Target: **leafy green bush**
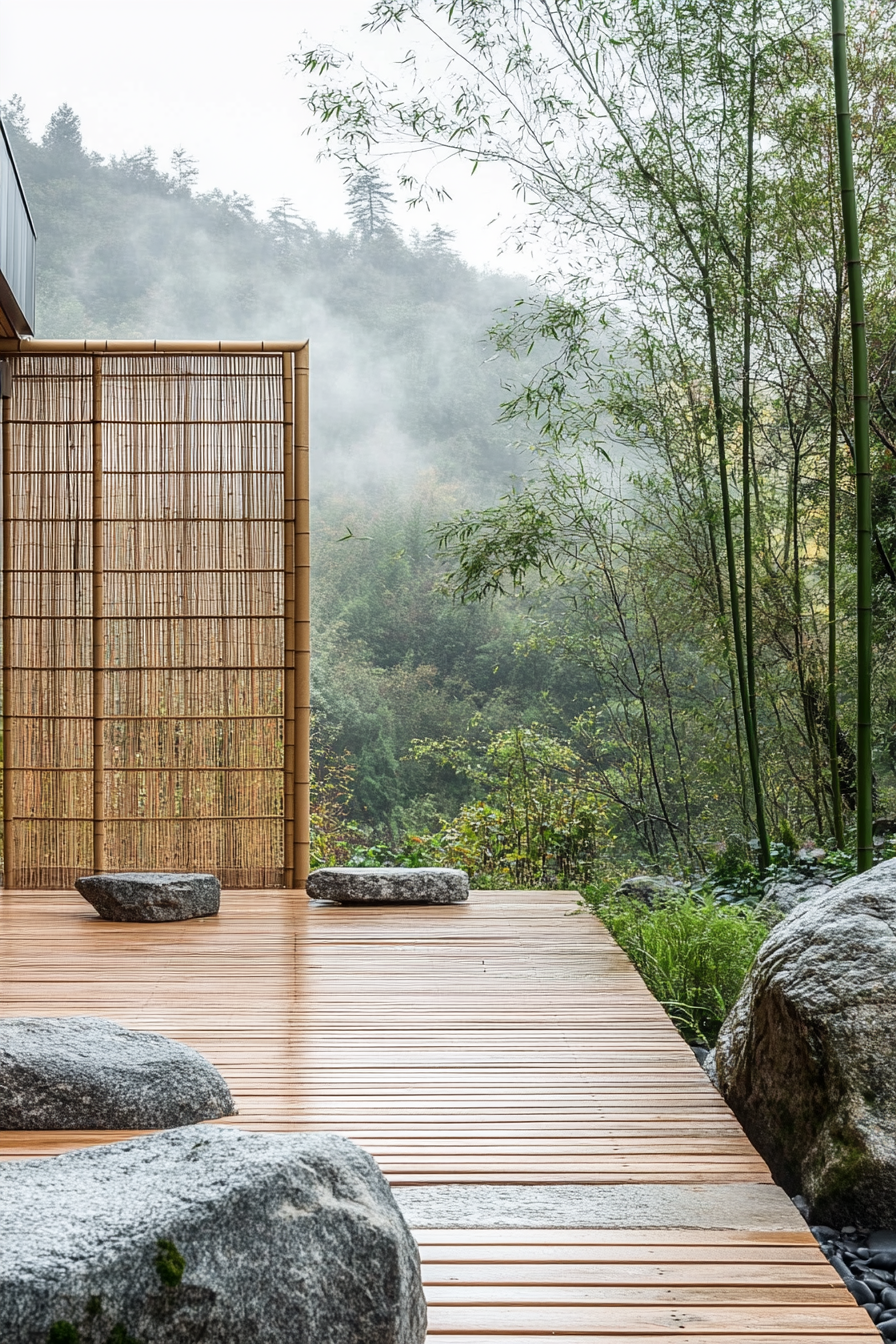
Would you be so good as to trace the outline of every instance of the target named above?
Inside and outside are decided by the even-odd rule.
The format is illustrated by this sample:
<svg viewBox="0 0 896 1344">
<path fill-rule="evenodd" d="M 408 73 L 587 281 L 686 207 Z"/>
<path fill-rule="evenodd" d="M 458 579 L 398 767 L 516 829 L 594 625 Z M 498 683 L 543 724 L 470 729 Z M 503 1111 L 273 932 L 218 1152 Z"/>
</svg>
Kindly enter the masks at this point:
<svg viewBox="0 0 896 1344">
<path fill-rule="evenodd" d="M 429 759 L 467 779 L 477 788 L 478 799 L 463 806 L 453 821 L 443 826 L 438 838 L 441 850 L 452 865 L 465 869 L 475 886 L 515 888 L 575 888 L 592 877 L 597 861 L 611 842 L 606 807 L 587 768 L 568 743 L 559 739 L 546 727 L 536 724 L 495 733 L 476 741 L 481 725 L 474 719 L 468 738 L 416 741 L 411 750 L 416 759 Z"/>
<path fill-rule="evenodd" d="M 617 896 L 604 887 L 590 886 L 583 891 L 584 898 L 637 968 L 650 990 L 662 1004 L 685 1039 L 694 1044 L 714 1045 L 721 1023 L 736 998 L 759 947 L 769 931 L 769 924 L 747 905 L 717 905 L 711 894 L 683 891 L 656 901 L 652 908 L 636 898 Z"/>
<path fill-rule="evenodd" d="M 356 848 L 347 861 L 347 866 L 360 868 L 377 867 L 395 867 L 416 868 L 449 865 L 449 857 L 446 852 L 441 834 L 419 836 L 408 834 L 398 846 L 379 844 Z"/>
</svg>

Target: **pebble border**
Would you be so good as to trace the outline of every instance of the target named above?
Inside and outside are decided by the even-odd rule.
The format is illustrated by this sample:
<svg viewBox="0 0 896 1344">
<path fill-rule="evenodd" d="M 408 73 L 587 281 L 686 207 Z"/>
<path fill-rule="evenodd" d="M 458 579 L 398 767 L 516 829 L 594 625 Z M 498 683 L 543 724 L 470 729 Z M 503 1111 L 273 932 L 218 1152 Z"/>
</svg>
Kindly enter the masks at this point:
<svg viewBox="0 0 896 1344">
<path fill-rule="evenodd" d="M 881 1229 L 872 1231 L 849 1224 L 838 1230 L 823 1224 L 810 1224 L 810 1230 L 830 1263 L 840 1276 L 858 1304 L 863 1306 L 885 1340 L 896 1341 L 896 1231 Z M 800 1207 L 803 1201 L 793 1200 L 799 1211 L 805 1214 L 805 1209 Z"/>
</svg>

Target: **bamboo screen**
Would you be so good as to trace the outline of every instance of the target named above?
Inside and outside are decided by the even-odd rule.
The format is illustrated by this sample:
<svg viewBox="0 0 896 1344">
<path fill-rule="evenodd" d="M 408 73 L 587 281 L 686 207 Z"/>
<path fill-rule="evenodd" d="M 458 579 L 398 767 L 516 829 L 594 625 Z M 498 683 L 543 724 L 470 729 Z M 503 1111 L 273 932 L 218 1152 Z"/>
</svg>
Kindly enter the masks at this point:
<svg viewBox="0 0 896 1344">
<path fill-rule="evenodd" d="M 61 888 L 89 871 L 211 871 L 228 887 L 299 886 L 307 870 L 307 514 L 304 347 L 218 352 L 127 349 L 109 343 L 94 351 L 32 342 L 5 351 L 12 369 L 11 397 L 4 400 L 3 681 L 4 882 L 7 888 Z"/>
</svg>

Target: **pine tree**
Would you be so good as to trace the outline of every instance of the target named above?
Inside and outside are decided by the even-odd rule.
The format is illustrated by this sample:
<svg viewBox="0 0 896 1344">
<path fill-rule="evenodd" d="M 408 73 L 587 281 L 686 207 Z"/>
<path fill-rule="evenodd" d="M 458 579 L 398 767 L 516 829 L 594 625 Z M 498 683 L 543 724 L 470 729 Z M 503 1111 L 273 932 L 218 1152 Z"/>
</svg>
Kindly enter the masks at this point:
<svg viewBox="0 0 896 1344">
<path fill-rule="evenodd" d="M 394 230 L 389 208 L 394 202 L 394 195 L 384 183 L 378 169 L 374 168 L 357 171 L 347 181 L 348 207 L 347 212 L 352 222 L 353 230 L 366 242 Z"/>
<path fill-rule="evenodd" d="M 42 143 L 44 148 L 83 152 L 80 119 L 69 105 L 64 103 L 57 108 L 52 115 L 43 136 Z"/>
<path fill-rule="evenodd" d="M 9 100 L 0 104 L 0 115 L 7 130 L 25 139 L 30 138 L 30 128 L 22 97 L 15 93 Z"/>
<path fill-rule="evenodd" d="M 434 255 L 445 256 L 453 252 L 452 244 L 455 238 L 455 233 L 436 224 L 430 230 L 419 242 L 419 247 L 421 251 Z"/>
<path fill-rule="evenodd" d="M 267 225 L 272 236 L 280 247 L 286 249 L 306 239 L 309 233 L 309 225 L 298 213 L 291 199 L 282 196 L 268 212 Z"/>
<path fill-rule="evenodd" d="M 170 161 L 176 192 L 183 194 L 191 194 L 199 174 L 195 159 L 191 157 L 183 147 L 178 147 L 173 151 Z"/>
</svg>

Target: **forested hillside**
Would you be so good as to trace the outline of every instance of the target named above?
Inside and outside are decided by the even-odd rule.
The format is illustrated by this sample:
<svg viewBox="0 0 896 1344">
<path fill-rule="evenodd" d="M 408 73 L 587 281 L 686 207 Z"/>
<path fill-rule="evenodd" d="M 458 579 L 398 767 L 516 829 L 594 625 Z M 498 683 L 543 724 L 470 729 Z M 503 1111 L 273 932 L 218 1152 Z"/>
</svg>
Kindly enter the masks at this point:
<svg viewBox="0 0 896 1344">
<path fill-rule="evenodd" d="M 337 161 L 375 163 L 385 148 L 404 162 L 408 189 L 424 197 L 434 188 L 429 165 L 446 151 L 478 167 L 498 163 L 530 206 L 531 229 L 555 250 L 552 270 L 539 293 L 510 313 L 498 337 L 500 349 L 526 353 L 535 341 L 546 363 L 521 383 L 512 405 L 540 452 L 524 488 L 439 530 L 451 567 L 448 588 L 471 603 L 511 594 L 529 606 L 529 643 L 588 680 L 590 704 L 563 732 L 615 834 L 614 851 L 688 869 L 752 852 L 763 869 L 804 841 L 873 861 L 872 817 L 886 830 L 894 807 L 896 582 L 893 466 L 896 455 L 896 211 L 896 29 L 892 6 L 851 6 L 845 34 L 823 6 L 712 0 L 697 4 L 484 0 L 473 6 L 376 1 L 368 30 L 401 32 L 406 60 L 359 63 L 328 46 L 296 53 L 325 142 Z M 601 469 L 602 455 L 619 446 L 630 469 L 614 484 Z"/>
<path fill-rule="evenodd" d="M 314 690 L 318 770 L 330 778 L 335 760 L 349 765 L 346 814 L 379 840 L 419 826 L 430 828 L 472 791 L 453 771 L 407 759 L 414 738 L 464 732 L 475 715 L 486 730 L 506 729 L 546 713 L 541 692 L 563 687 L 562 704 L 576 696 L 543 655 L 517 657 L 513 645 L 525 636 L 522 619 L 511 605 L 467 610 L 439 591 L 442 568 L 429 527 L 457 509 L 493 499 L 517 462 L 508 427 L 499 425 L 502 368 L 485 336 L 498 308 L 517 297 L 522 284 L 505 276 L 480 274 L 462 262 L 440 230 L 405 238 L 394 225 L 391 195 L 377 179 L 362 174 L 349 185 L 347 202 L 353 227 L 324 235 L 301 216 L 301 205 L 285 201 L 261 220 L 245 198 L 193 191 L 194 169 L 184 153 L 163 170 L 151 150 L 106 163 L 82 144 L 77 113 L 60 107 L 42 135 L 32 134 L 22 104 L 14 99 L 4 113 L 38 232 L 38 337 L 312 339 Z"/>
</svg>

